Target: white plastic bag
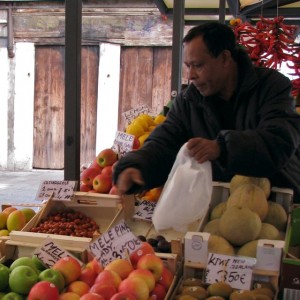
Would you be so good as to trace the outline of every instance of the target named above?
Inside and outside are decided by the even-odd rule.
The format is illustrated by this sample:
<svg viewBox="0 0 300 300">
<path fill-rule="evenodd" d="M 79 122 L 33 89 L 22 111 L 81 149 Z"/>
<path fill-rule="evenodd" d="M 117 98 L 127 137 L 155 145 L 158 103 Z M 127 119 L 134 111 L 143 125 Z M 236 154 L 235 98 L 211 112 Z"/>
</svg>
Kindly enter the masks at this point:
<svg viewBox="0 0 300 300">
<path fill-rule="evenodd" d="M 211 163 L 210 161 L 200 164 L 189 155 L 185 143 L 179 152 L 169 175 L 157 204 L 152 217 L 152 221 L 156 230 L 159 231 L 172 228 L 177 231 L 186 232 L 189 224 L 197 220 L 203 216 L 207 209 L 211 200 L 212 188 L 212 174 Z"/>
</svg>

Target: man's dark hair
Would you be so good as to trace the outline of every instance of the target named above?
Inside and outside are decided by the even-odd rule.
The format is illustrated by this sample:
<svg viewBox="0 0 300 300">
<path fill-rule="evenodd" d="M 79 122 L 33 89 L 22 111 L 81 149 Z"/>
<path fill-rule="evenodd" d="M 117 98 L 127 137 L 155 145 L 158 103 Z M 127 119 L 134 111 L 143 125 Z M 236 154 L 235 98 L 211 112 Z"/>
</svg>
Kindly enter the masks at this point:
<svg viewBox="0 0 300 300">
<path fill-rule="evenodd" d="M 238 46 L 236 40 L 233 30 L 228 26 L 224 24 L 220 23 L 216 21 L 211 21 L 213 22 L 208 22 L 197 26 L 190 29 L 186 35 L 183 40 L 183 44 L 189 42 L 198 36 L 202 36 L 203 40 L 207 47 L 210 53 L 215 57 L 216 57 L 225 50 L 229 50 L 233 58 L 235 59 L 237 50 L 238 50 Z"/>
</svg>

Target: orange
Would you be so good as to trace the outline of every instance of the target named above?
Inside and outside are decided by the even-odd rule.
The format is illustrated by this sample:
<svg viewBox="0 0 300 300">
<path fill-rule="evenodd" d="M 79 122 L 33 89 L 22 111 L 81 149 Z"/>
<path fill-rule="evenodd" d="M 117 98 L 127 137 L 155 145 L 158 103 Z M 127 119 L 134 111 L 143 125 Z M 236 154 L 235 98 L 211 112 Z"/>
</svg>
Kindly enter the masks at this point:
<svg viewBox="0 0 300 300">
<path fill-rule="evenodd" d="M 166 116 L 160 114 L 156 116 L 154 120 L 154 122 L 156 125 L 160 124 L 164 122 L 166 118 Z"/>
<path fill-rule="evenodd" d="M 142 198 L 143 200 L 152 201 L 154 202 L 158 201 L 158 200 L 160 196 L 162 191 L 162 187 L 156 187 L 158 188 L 154 188 L 146 192 L 144 196 Z"/>
</svg>

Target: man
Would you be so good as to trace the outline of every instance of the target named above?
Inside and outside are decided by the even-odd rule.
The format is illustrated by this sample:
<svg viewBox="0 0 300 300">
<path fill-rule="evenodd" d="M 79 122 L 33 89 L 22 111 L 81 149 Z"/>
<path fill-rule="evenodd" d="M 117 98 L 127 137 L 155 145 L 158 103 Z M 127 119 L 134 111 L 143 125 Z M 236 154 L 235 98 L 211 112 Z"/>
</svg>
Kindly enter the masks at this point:
<svg viewBox="0 0 300 300">
<path fill-rule="evenodd" d="M 183 49 L 184 63 L 188 70 L 190 85 L 174 100 L 165 122 L 155 129 L 146 141 L 141 149 L 128 154 L 119 161 L 114 172 L 114 180 L 121 194 L 135 192 L 141 189 L 147 189 L 164 184 L 175 160 L 178 152 L 182 145 L 187 142 L 190 155 L 200 163 L 211 160 L 213 171 L 213 180 L 229 182 L 234 174 L 258 177 L 266 177 L 270 179 L 272 186 L 288 187 L 293 189 L 295 194 L 295 200 L 300 196 L 300 117 L 295 111 L 294 102 L 290 95 L 291 85 L 289 79 L 273 69 L 254 67 L 246 53 L 237 45 L 233 31 L 226 25 L 216 22 L 211 22 L 192 28 L 183 39 Z"/>
</svg>

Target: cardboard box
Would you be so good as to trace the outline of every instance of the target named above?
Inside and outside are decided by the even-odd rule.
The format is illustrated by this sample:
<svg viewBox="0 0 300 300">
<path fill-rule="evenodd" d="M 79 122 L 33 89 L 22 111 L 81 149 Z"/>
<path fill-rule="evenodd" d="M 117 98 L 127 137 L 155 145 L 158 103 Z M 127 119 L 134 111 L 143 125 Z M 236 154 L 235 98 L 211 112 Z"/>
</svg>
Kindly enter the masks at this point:
<svg viewBox="0 0 300 300">
<path fill-rule="evenodd" d="M 95 232 L 94 239 L 102 233 L 108 230 L 111 225 L 121 212 L 122 210 L 119 197 L 114 195 L 95 194 L 80 192 L 82 193 L 75 193 L 73 199 L 70 201 L 48 200 L 47 204 L 40 210 L 32 220 L 28 222 L 24 228 L 20 231 L 12 231 L 10 234 L 10 238 L 5 244 L 18 247 L 19 256 L 26 256 L 41 245 L 46 238 L 50 238 L 55 242 L 68 251 L 75 253 L 85 253 L 88 246 L 93 239 L 93 238 L 71 236 L 55 234 L 30 232 L 30 230 L 39 223 L 45 217 L 51 212 L 58 211 L 69 207 L 75 211 L 79 211 L 96 221 L 100 228 L 100 232 Z"/>
</svg>

